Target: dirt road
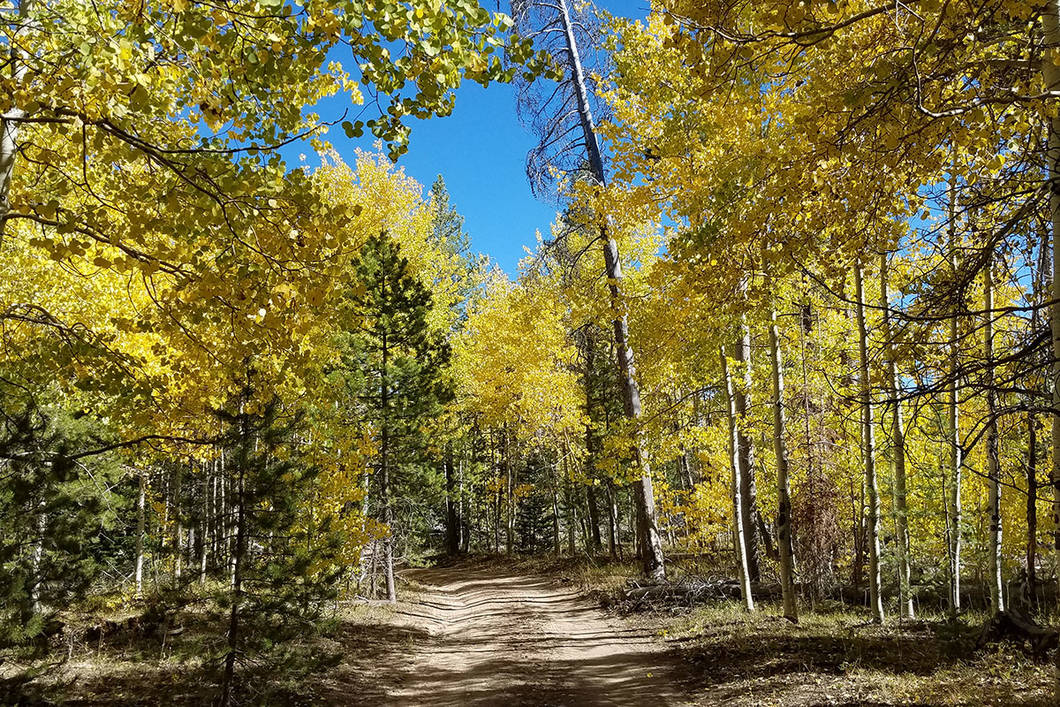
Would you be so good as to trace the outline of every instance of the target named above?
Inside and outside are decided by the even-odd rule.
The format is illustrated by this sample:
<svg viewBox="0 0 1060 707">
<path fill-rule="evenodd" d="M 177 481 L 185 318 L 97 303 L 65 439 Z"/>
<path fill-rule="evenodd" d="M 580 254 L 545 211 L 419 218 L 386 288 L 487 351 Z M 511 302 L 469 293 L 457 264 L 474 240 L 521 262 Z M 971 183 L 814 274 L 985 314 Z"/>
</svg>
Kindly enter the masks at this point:
<svg viewBox="0 0 1060 707">
<path fill-rule="evenodd" d="M 403 575 L 426 588 L 414 602 L 400 605 L 397 619 L 426 632 L 409 649 L 408 659 L 388 689 L 386 703 L 397 705 L 674 705 L 685 703 L 677 685 L 680 667 L 650 631 L 633 627 L 620 619 L 608 617 L 574 589 L 547 578 L 522 576 L 501 570 L 464 566 L 410 571 Z"/>
</svg>

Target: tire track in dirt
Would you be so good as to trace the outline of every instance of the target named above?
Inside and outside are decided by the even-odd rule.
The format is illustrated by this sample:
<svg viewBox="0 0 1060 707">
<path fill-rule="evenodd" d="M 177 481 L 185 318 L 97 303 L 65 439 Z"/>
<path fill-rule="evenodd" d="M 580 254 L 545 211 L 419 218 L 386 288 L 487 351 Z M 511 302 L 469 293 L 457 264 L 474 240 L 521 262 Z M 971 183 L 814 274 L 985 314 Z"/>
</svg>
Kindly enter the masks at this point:
<svg viewBox="0 0 1060 707">
<path fill-rule="evenodd" d="M 415 601 L 398 605 L 398 620 L 427 632 L 429 638 L 409 647 L 409 655 L 388 691 L 388 705 L 675 705 L 687 702 L 677 683 L 683 670 L 679 661 L 669 654 L 648 629 L 638 628 L 604 613 L 576 591 L 549 578 L 520 575 L 497 569 L 464 566 L 407 571 L 402 574 L 425 588 Z"/>
</svg>

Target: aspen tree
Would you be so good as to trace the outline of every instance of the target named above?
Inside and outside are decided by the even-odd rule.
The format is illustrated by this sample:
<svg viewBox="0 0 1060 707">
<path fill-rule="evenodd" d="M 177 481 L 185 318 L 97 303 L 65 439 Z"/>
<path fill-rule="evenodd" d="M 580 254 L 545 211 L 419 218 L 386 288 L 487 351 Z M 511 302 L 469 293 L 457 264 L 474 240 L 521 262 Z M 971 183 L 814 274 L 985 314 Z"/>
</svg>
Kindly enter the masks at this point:
<svg viewBox="0 0 1060 707">
<path fill-rule="evenodd" d="M 897 334 L 891 324 L 891 309 L 888 282 L 888 254 L 882 253 L 880 257 L 880 306 L 882 314 L 882 329 L 887 365 L 886 384 L 890 399 L 890 428 L 892 443 L 895 506 L 894 510 L 898 559 L 900 616 L 914 618 L 914 605 L 911 593 L 910 544 L 908 524 L 905 427 L 899 390 L 900 383 L 896 357 L 894 339 Z"/>
<path fill-rule="evenodd" d="M 733 489 L 733 508 L 736 550 L 740 572 L 741 592 L 745 609 L 750 612 L 754 610 L 754 602 L 751 590 L 751 570 L 748 557 L 746 542 L 747 529 L 744 525 L 743 517 L 741 513 L 742 466 L 739 459 L 739 441 L 734 386 L 727 355 L 723 345 L 720 349 L 724 389 L 726 394 L 729 431 L 728 439 L 732 471 Z"/>
<path fill-rule="evenodd" d="M 776 310 L 771 308 L 769 333 L 773 387 L 774 446 L 776 459 L 776 477 L 778 508 L 777 522 L 780 575 L 784 616 L 797 623 L 798 613 L 794 582 L 794 557 L 792 545 L 791 507 L 788 454 L 786 440 L 787 434 L 784 394 L 783 358 L 777 324 Z"/>
<path fill-rule="evenodd" d="M 854 268 L 859 356 L 859 401 L 861 412 L 862 459 L 867 497 L 866 510 L 867 539 L 869 560 L 869 605 L 874 621 L 883 622 L 884 614 L 881 586 L 880 511 L 880 500 L 876 466 L 875 436 L 872 395 L 868 353 L 868 334 L 866 322 L 863 267 L 859 260 Z"/>
</svg>

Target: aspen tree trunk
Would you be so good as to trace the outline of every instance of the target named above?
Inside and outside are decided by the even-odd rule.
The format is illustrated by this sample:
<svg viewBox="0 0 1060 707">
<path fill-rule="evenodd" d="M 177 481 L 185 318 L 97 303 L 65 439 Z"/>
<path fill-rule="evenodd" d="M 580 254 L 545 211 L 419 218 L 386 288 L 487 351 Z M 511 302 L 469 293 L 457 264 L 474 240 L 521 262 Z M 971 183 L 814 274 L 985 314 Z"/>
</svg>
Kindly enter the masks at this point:
<svg viewBox="0 0 1060 707">
<path fill-rule="evenodd" d="M 777 472 L 778 515 L 777 520 L 779 560 L 784 616 L 797 623 L 798 613 L 793 574 L 794 570 L 794 558 L 792 544 L 791 505 L 788 455 L 786 443 L 786 420 L 784 406 L 784 390 L 783 363 L 775 310 L 770 311 L 770 343 L 774 397 L 773 401 L 774 415 L 774 442 Z"/>
<path fill-rule="evenodd" d="M 558 479 L 558 470 L 557 468 L 555 478 L 552 484 L 553 525 L 553 551 L 555 555 L 559 555 L 561 551 L 560 512 L 559 504 Z"/>
<path fill-rule="evenodd" d="M 891 429 L 892 433 L 896 536 L 898 555 L 899 587 L 899 614 L 910 619 L 914 618 L 914 607 L 911 589 L 910 544 L 908 524 L 905 429 L 899 394 L 899 378 L 893 337 L 895 333 L 891 326 L 888 274 L 888 257 L 884 252 L 880 257 L 880 302 L 883 319 L 882 325 L 888 369 L 887 382 L 891 399 Z"/>
<path fill-rule="evenodd" d="M 0 241 L 4 235 L 10 207 L 9 197 L 18 147 L 17 140 L 20 122 L 25 116 L 25 111 L 14 105 L 5 113 L 0 116 Z M 18 4 L 18 18 L 19 28 L 13 35 L 10 62 L 15 85 L 23 82 L 28 70 L 24 52 L 16 46 L 21 34 L 27 30 L 30 24 L 28 19 L 33 5 L 33 0 L 21 0 Z"/>
<path fill-rule="evenodd" d="M 1046 156 L 1050 198 L 1049 203 L 1050 228 L 1053 244 L 1051 302 L 1049 312 L 1053 355 L 1050 370 L 1052 393 L 1051 448 L 1050 482 L 1053 488 L 1052 512 L 1054 528 L 1060 529 L 1060 277 L 1060 221 L 1060 116 L 1051 116 L 1047 123 L 1048 145 Z M 1060 0 L 1047 0 L 1042 11 L 1042 27 L 1045 46 L 1052 48 L 1060 47 Z M 1041 58 L 1044 88 L 1049 92 L 1060 90 L 1060 66 L 1056 65 L 1051 52 L 1046 52 Z M 1056 654 L 1054 697 L 1060 703 L 1060 649 Z M 1054 557 L 1060 556 L 1060 530 L 1055 530 L 1054 535 Z"/>
<path fill-rule="evenodd" d="M 743 516 L 740 511 L 743 484 L 741 482 L 742 470 L 739 457 L 739 439 L 734 386 L 725 349 L 721 346 L 720 353 L 728 410 L 730 458 L 733 472 L 733 491 L 734 501 L 733 505 L 735 529 L 735 547 L 740 570 L 741 590 L 745 608 L 748 612 L 755 610 L 751 588 L 750 569 L 746 543 L 746 537 L 748 530 L 745 526 Z"/>
<path fill-rule="evenodd" d="M 564 474 L 563 478 L 567 480 L 567 495 L 568 503 L 567 526 L 567 536 L 568 554 L 572 556 L 576 553 L 575 536 L 577 521 L 577 506 L 574 481 L 571 480 L 568 468 L 568 459 L 566 455 L 564 458 Z"/>
<path fill-rule="evenodd" d="M 735 359 L 739 365 L 738 375 L 742 376 L 741 384 L 735 386 L 735 399 L 739 460 L 741 467 L 741 510 L 751 582 L 760 581 L 760 568 L 758 534 L 756 531 L 758 515 L 757 501 L 755 448 L 751 435 L 747 433 L 748 421 L 748 412 L 752 404 L 752 392 L 753 376 L 750 339 L 750 330 L 745 313 L 741 313 L 740 322 L 740 338 L 735 349 Z"/>
<path fill-rule="evenodd" d="M 505 425 L 503 437 L 503 460 L 506 472 L 506 507 L 507 511 L 506 522 L 506 553 L 511 555 L 514 549 L 516 518 L 515 490 L 516 484 L 514 470 L 511 460 L 511 453 L 509 441 L 509 433 Z"/>
<path fill-rule="evenodd" d="M 874 621 L 882 623 L 884 616 L 881 589 L 880 542 L 880 498 L 875 463 L 875 444 L 871 387 L 869 372 L 867 330 L 866 324 L 863 268 L 860 262 L 855 266 L 855 277 L 859 355 L 859 383 L 862 412 L 862 449 L 867 499 L 866 527 L 869 562 L 869 588 L 870 608 Z"/>
<path fill-rule="evenodd" d="M 236 558 L 237 536 L 237 527 L 235 515 L 237 514 L 237 501 L 235 483 L 229 479 L 227 496 L 229 500 L 228 513 L 229 518 L 228 527 L 228 537 L 226 543 L 228 554 L 229 581 L 230 587 L 234 588 L 236 583 Z"/>
<path fill-rule="evenodd" d="M 464 451 L 462 451 L 460 459 L 457 466 L 458 472 L 458 505 L 459 529 L 460 533 L 459 544 L 461 552 L 465 553 L 469 552 L 472 529 L 473 518 L 470 518 L 465 505 L 464 459 Z"/>
<path fill-rule="evenodd" d="M 993 357 L 993 288 L 992 257 L 988 257 L 984 273 L 984 358 L 986 363 L 985 384 L 988 421 L 986 430 L 989 521 L 989 585 L 993 613 L 997 615 L 1005 610 L 1002 577 L 1002 542 L 1001 497 L 998 432 L 996 419 L 997 409 Z"/>
<path fill-rule="evenodd" d="M 493 516 L 493 554 L 499 554 L 500 542 L 501 504 L 501 493 L 500 484 L 496 482 L 495 489 L 495 494 L 493 500 L 494 511 Z M 495 437 L 495 431 L 491 428 L 489 433 L 490 441 L 489 445 L 490 451 L 490 465 L 494 481 L 499 483 L 500 477 L 500 467 L 497 461 L 497 445 Z"/>
<path fill-rule="evenodd" d="M 1027 487 L 1026 518 L 1026 568 L 1027 582 L 1031 596 L 1035 596 L 1037 580 L 1036 574 L 1037 536 L 1037 508 L 1036 504 L 1038 487 L 1036 474 L 1037 462 L 1037 439 L 1036 420 L 1033 412 L 1029 412 L 1027 417 L 1028 437 L 1028 454 L 1026 475 Z"/>
<path fill-rule="evenodd" d="M 40 590 L 43 583 L 43 556 L 45 536 L 47 529 L 47 516 L 43 508 L 43 501 L 37 511 L 36 533 L 32 544 L 31 555 L 31 573 L 29 593 L 30 615 L 39 615 L 42 610 L 40 595 Z"/>
<path fill-rule="evenodd" d="M 210 494 L 212 510 L 209 520 L 211 528 L 210 536 L 211 540 L 211 554 L 216 557 L 218 553 L 218 537 L 220 534 L 218 524 L 218 520 L 221 513 L 219 502 L 218 486 L 219 466 L 218 460 L 216 459 L 212 463 L 213 471 L 211 479 Z"/>
<path fill-rule="evenodd" d="M 963 457 L 959 428 L 959 348 L 957 311 L 949 319 L 948 365 L 950 380 L 947 404 L 947 430 L 949 454 L 949 514 L 947 525 L 949 540 L 950 606 L 951 614 L 955 617 L 961 610 L 961 593 L 962 507 L 962 496 L 961 492 Z M 948 244 L 951 273 L 956 277 L 958 264 L 955 214 L 956 206 L 956 191 L 955 180 L 951 177 L 949 203 L 949 223 Z"/>
<path fill-rule="evenodd" d="M 212 465 L 205 462 L 202 464 L 203 478 L 203 502 L 202 517 L 199 524 L 201 540 L 200 571 L 200 583 L 205 584 L 207 577 L 208 556 L 210 551 L 210 531 L 209 527 L 211 511 L 211 504 L 210 491 L 212 484 L 211 474 L 209 470 Z"/>
<path fill-rule="evenodd" d="M 183 469 L 182 464 L 177 464 L 174 472 L 173 495 L 173 513 L 175 524 L 173 542 L 174 567 L 173 572 L 174 579 L 178 581 L 181 579 L 182 571 L 183 532 L 181 495 L 182 497 Z"/>
<path fill-rule="evenodd" d="M 665 579 L 664 555 L 658 525 L 650 467 L 643 457 L 635 428 L 641 415 L 641 405 L 632 348 L 629 343 L 628 322 L 621 287 L 623 276 L 617 243 L 610 234 L 606 224 L 600 224 L 604 247 L 604 256 L 610 302 L 613 314 L 614 341 L 622 389 L 625 415 L 633 425 L 632 461 L 639 474 L 634 490 L 637 512 L 639 544 L 641 548 L 642 570 L 649 579 L 660 581 Z M 566 39 L 571 75 L 577 96 L 579 116 L 585 140 L 589 165 L 594 177 L 601 187 L 607 183 L 601 152 L 588 97 L 583 69 L 566 0 L 557 0 Z"/>
<path fill-rule="evenodd" d="M 137 533 L 135 547 L 136 555 L 134 577 L 136 598 L 141 598 L 143 594 L 144 537 L 145 533 L 146 509 L 146 480 L 143 471 L 138 471 L 138 480 L 137 519 Z"/>
</svg>

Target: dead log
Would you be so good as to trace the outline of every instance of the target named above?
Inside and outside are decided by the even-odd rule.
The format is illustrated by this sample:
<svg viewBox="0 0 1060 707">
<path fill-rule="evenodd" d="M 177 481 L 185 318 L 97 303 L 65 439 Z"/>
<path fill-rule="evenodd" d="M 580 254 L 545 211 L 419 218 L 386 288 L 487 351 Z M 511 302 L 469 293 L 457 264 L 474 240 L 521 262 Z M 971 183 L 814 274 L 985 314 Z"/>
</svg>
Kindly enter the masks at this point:
<svg viewBox="0 0 1060 707">
<path fill-rule="evenodd" d="M 1001 612 L 990 619 L 983 625 L 976 643 L 976 648 L 981 648 L 990 643 L 1007 640 L 1029 645 L 1033 654 L 1037 657 L 1042 657 L 1060 644 L 1060 632 L 1056 629 L 1041 626 L 1017 608 L 1011 607 L 1008 611 Z"/>
</svg>

